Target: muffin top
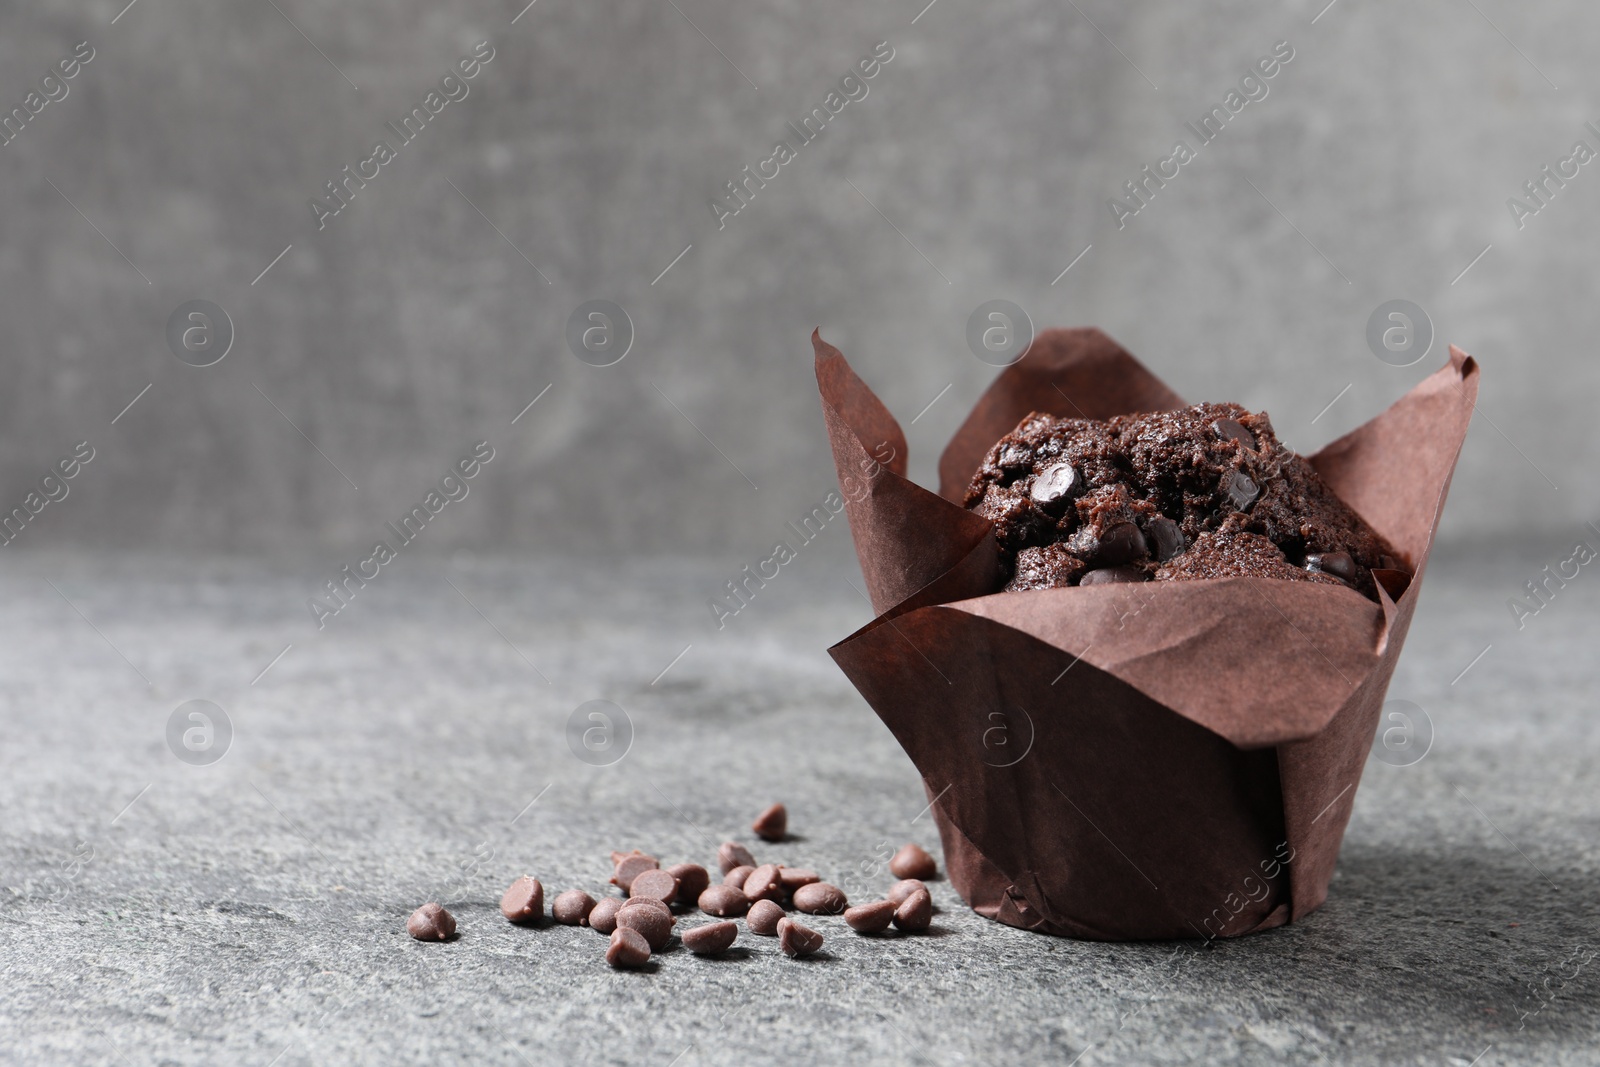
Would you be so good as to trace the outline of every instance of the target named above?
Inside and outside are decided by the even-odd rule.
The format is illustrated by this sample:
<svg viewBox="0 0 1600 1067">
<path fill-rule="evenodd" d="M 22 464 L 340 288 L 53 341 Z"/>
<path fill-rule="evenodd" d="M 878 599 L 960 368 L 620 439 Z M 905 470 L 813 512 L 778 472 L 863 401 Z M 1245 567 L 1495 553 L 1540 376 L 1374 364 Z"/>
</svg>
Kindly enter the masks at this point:
<svg viewBox="0 0 1600 1067">
<path fill-rule="evenodd" d="M 1120 416 L 1104 421 L 1032 413 L 990 449 L 969 485 L 963 505 L 993 522 L 1009 591 L 1117 582 L 1255 576 L 1345 585 L 1377 600 L 1371 568 L 1406 569 L 1397 551 L 1331 491 L 1308 462 L 1279 443 L 1267 415 L 1226 403 L 1196 405 L 1183 410 Z"/>
</svg>

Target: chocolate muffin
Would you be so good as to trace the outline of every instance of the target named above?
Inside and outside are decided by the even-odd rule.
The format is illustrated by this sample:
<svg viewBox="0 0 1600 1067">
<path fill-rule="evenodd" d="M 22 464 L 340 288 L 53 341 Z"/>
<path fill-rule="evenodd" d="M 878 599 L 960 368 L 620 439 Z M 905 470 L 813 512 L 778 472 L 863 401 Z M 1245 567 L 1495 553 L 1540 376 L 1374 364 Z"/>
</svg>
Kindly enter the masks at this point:
<svg viewBox="0 0 1600 1067">
<path fill-rule="evenodd" d="M 1329 489 L 1309 463 L 1279 443 L 1267 416 L 1233 404 L 1200 404 L 1183 410 L 1122 416 L 1104 422 L 1032 413 L 990 450 L 968 487 L 963 505 L 993 522 L 1010 591 L 1116 582 L 1254 576 L 1345 585 L 1377 600 L 1372 568 L 1408 570 L 1395 550 Z"/>
</svg>

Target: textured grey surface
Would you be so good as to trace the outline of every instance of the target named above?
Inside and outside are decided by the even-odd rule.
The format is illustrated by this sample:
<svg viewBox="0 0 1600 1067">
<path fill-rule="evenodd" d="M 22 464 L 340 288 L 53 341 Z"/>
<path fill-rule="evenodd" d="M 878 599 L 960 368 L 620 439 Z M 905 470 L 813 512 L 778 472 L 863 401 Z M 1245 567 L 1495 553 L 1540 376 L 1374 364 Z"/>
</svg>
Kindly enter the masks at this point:
<svg viewBox="0 0 1600 1067">
<path fill-rule="evenodd" d="M 1519 233 L 1505 202 L 1599 119 L 1590 51 L 1600 14 L 1592 2 L 1160 0 L 1156 3 L 795 0 L 540 0 L 512 25 L 525 0 L 138 0 L 44 0 L 0 9 L 0 104 L 9 109 L 79 39 L 98 51 L 71 89 L 0 151 L 0 315 L 8 339 L 0 359 L 0 498 L 8 509 L 73 442 L 89 438 L 101 451 L 86 480 L 24 536 L 77 545 L 354 552 L 480 437 L 498 445 L 492 505 L 429 532 L 437 547 L 754 552 L 831 482 L 805 340 L 814 325 L 852 357 L 905 424 L 951 387 L 910 429 L 920 476 L 993 372 L 966 352 L 962 328 L 980 301 L 1011 298 L 1043 325 L 1101 324 L 1187 396 L 1264 406 L 1293 446 L 1310 449 L 1377 412 L 1458 342 L 1485 362 L 1481 410 L 1506 435 L 1480 424 L 1458 478 L 1454 534 L 1576 527 L 1600 485 L 1600 465 L 1585 411 L 1598 386 L 1595 223 L 1600 181 L 1587 166 Z M 306 204 L 482 38 L 498 53 L 471 87 L 319 233 Z M 1297 58 L 1120 233 L 1105 203 L 1282 38 Z M 720 232 L 706 204 L 883 39 L 896 51 L 869 89 Z M 1430 310 L 1441 341 L 1424 365 L 1400 371 L 1377 362 L 1363 342 L 1368 313 L 1397 296 Z M 162 326 L 176 305 L 203 296 L 226 308 L 239 331 L 233 353 L 206 371 L 180 365 L 166 349 Z M 596 370 L 567 354 L 563 326 L 574 307 L 597 297 L 628 308 L 639 338 L 622 364 Z M 509 420 L 549 384 L 550 392 L 515 428 Z M 753 492 L 707 437 L 761 487 Z"/>
<path fill-rule="evenodd" d="M 934 935 L 887 942 L 864 941 L 825 919 L 826 955 L 796 964 L 760 938 L 722 962 L 666 951 L 650 974 L 611 973 L 591 930 L 510 928 L 494 905 L 512 876 L 531 870 L 550 888 L 602 888 L 613 846 L 705 862 L 771 798 L 789 802 L 796 841 L 758 848 L 761 857 L 811 866 L 863 893 L 889 880 L 859 875 L 883 842 L 935 841 L 916 772 L 823 651 L 868 618 L 842 532 L 794 564 L 722 633 L 712 630 L 702 598 L 724 578 L 720 564 L 658 557 L 619 565 L 404 558 L 318 636 L 303 614 L 304 570 L 219 558 L 8 554 L 0 564 L 6 686 L 0 698 L 0 1060 L 21 1063 L 677 1063 L 1207 1063 L 1592 1064 L 1600 1030 L 1600 932 L 1594 645 L 1600 586 L 1587 570 L 1517 632 L 1504 601 L 1564 546 L 1554 541 L 1516 552 L 1484 547 L 1437 557 L 1390 696 L 1421 704 L 1437 730 L 1431 751 L 1410 768 L 1368 763 L 1328 904 L 1301 924 L 1205 950 L 1192 945 L 1076 943 L 1017 931 L 973 917 L 941 881 Z M 200 696 L 224 706 L 238 729 L 230 751 L 212 767 L 187 767 L 167 752 L 162 730 L 175 705 Z M 637 728 L 632 751 L 611 768 L 578 763 L 562 739 L 570 711 L 597 696 L 621 703 Z M 448 899 L 462 926 L 457 943 L 423 946 L 403 935 L 405 914 L 431 895 Z"/>
</svg>

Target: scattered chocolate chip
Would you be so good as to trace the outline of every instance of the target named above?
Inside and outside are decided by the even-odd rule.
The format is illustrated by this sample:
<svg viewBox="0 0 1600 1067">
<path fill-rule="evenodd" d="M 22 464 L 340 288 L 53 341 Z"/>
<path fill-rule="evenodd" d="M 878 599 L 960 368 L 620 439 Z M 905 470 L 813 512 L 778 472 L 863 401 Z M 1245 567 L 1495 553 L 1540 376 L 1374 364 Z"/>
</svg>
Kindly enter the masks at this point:
<svg viewBox="0 0 1600 1067">
<path fill-rule="evenodd" d="M 756 864 L 754 857 L 746 847 L 738 843 L 729 841 L 719 846 L 718 853 L 719 869 L 725 874 L 740 866 L 748 866 L 753 868 Z"/>
<path fill-rule="evenodd" d="M 658 950 L 665 945 L 670 937 L 675 920 L 665 906 L 656 906 L 658 902 L 647 900 L 627 902 L 618 910 L 615 917 L 617 928 L 631 928 L 643 935 L 652 950 Z"/>
<path fill-rule="evenodd" d="M 706 956 L 719 955 L 727 950 L 737 938 L 737 924 L 730 921 L 722 921 L 699 926 L 684 932 L 681 936 L 682 944 L 696 955 Z"/>
<path fill-rule="evenodd" d="M 787 833 L 787 814 L 785 806 L 777 802 L 761 812 L 752 825 L 752 830 L 764 840 L 771 842 L 782 841 Z"/>
<path fill-rule="evenodd" d="M 659 949 L 669 936 L 677 920 L 669 908 L 658 900 L 651 898 L 638 898 L 623 901 L 616 913 L 617 926 L 629 926 L 642 932 L 651 943 L 653 949 Z"/>
<path fill-rule="evenodd" d="M 1145 529 L 1147 541 L 1153 546 L 1155 558 L 1159 561 L 1166 561 L 1183 552 L 1186 547 L 1185 538 L 1177 523 L 1165 516 L 1158 516 L 1147 523 Z"/>
<path fill-rule="evenodd" d="M 699 896 L 710 884 L 710 876 L 706 868 L 697 864 L 681 863 L 665 869 L 678 879 L 678 887 L 677 903 L 686 906 L 693 906 Z"/>
<path fill-rule="evenodd" d="M 917 891 L 926 891 L 926 885 L 918 878 L 908 878 L 897 882 L 890 888 L 886 895 L 886 899 L 897 906 Z"/>
<path fill-rule="evenodd" d="M 618 911 L 619 916 L 624 911 L 631 909 L 638 910 L 649 910 L 674 925 L 678 922 L 677 918 L 668 906 L 658 900 L 650 898 L 624 899 Z"/>
<path fill-rule="evenodd" d="M 712 885 L 700 895 L 697 902 L 699 909 L 708 914 L 720 917 L 736 917 L 744 915 L 749 906 L 749 901 L 740 888 L 727 885 Z"/>
<path fill-rule="evenodd" d="M 629 891 L 633 879 L 639 874 L 659 867 L 659 861 L 654 857 L 646 855 L 637 850 L 625 854 L 613 852 L 614 873 L 610 881 L 625 892 Z"/>
<path fill-rule="evenodd" d="M 452 915 L 437 903 L 429 902 L 416 909 L 407 920 L 406 928 L 411 937 L 420 941 L 446 941 L 456 933 L 456 923 Z"/>
<path fill-rule="evenodd" d="M 774 864 L 764 864 L 754 869 L 747 879 L 743 887 L 743 893 L 751 902 L 762 899 L 782 899 L 784 892 L 778 873 L 779 868 Z"/>
<path fill-rule="evenodd" d="M 778 924 L 785 916 L 783 908 L 772 900 L 760 900 L 751 905 L 746 916 L 746 926 L 752 933 L 763 936 L 775 936 Z"/>
<path fill-rule="evenodd" d="M 670 919 L 675 923 L 676 919 L 668 905 L 657 899 L 645 897 L 622 900 L 622 907 L 645 907 L 655 911 Z"/>
<path fill-rule="evenodd" d="M 651 948 L 646 938 L 636 930 L 624 927 L 617 927 L 611 934 L 605 957 L 607 962 L 615 968 L 637 968 L 648 962 L 651 956 Z"/>
<path fill-rule="evenodd" d="M 793 905 L 797 910 L 810 914 L 838 915 L 848 907 L 848 901 L 845 893 L 837 887 L 827 883 L 818 882 L 800 886 L 793 893 Z"/>
<path fill-rule="evenodd" d="M 1211 427 L 1220 437 L 1237 441 L 1250 450 L 1256 450 L 1257 442 L 1253 434 L 1240 423 L 1232 419 L 1223 418 L 1212 422 Z"/>
<path fill-rule="evenodd" d="M 924 889 L 913 893 L 897 907 L 893 919 L 894 925 L 902 931 L 911 932 L 919 932 L 927 929 L 931 923 L 932 909 L 931 895 Z"/>
<path fill-rule="evenodd" d="M 931 855 L 915 843 L 906 843 L 891 859 L 888 865 L 892 874 L 901 879 L 927 879 L 935 877 L 937 873 L 937 866 Z"/>
<path fill-rule="evenodd" d="M 1233 469 L 1228 477 L 1226 492 L 1236 510 L 1245 511 L 1255 501 L 1260 491 L 1257 483 L 1242 471 Z"/>
<path fill-rule="evenodd" d="M 607 896 L 599 900 L 587 915 L 588 926 L 601 934 L 610 935 L 617 926 L 616 919 L 617 913 L 626 902 L 623 898 Z"/>
<path fill-rule="evenodd" d="M 820 933 L 805 927 L 791 919 L 785 918 L 778 923 L 778 934 L 781 950 L 793 959 L 812 954 L 822 946 L 824 939 Z"/>
<path fill-rule="evenodd" d="M 677 898 L 679 888 L 678 879 L 668 871 L 653 869 L 639 873 L 632 881 L 628 891 L 630 899 L 641 898 L 649 898 L 668 904 Z"/>
<path fill-rule="evenodd" d="M 886 899 L 848 908 L 844 913 L 845 922 L 854 930 L 860 933 L 877 933 L 886 930 L 894 919 L 897 908 L 897 902 Z"/>
<path fill-rule="evenodd" d="M 1347 582 L 1355 580 L 1357 572 L 1357 565 L 1351 554 L 1345 551 L 1330 552 L 1309 554 L 1306 558 L 1306 570 L 1325 572 Z"/>
<path fill-rule="evenodd" d="M 1055 511 L 1073 496 L 1080 487 L 1081 480 L 1071 464 L 1063 462 L 1052 466 L 1039 473 L 1035 478 L 1029 491 L 1030 499 L 1047 511 Z"/>
<path fill-rule="evenodd" d="M 752 865 L 742 865 L 724 873 L 724 884 L 734 886 L 742 889 L 745 882 L 756 868 Z"/>
<path fill-rule="evenodd" d="M 1101 535 L 1095 558 L 1096 564 L 1115 565 L 1128 563 L 1148 556 L 1148 547 L 1144 537 L 1136 525 L 1130 522 L 1122 522 L 1113 525 Z"/>
<path fill-rule="evenodd" d="M 820 878 L 815 871 L 809 869 L 780 867 L 778 874 L 781 883 L 784 889 L 791 893 L 802 886 L 818 882 Z"/>
<path fill-rule="evenodd" d="M 505 918 L 514 923 L 535 923 L 542 920 L 544 912 L 543 901 L 543 887 L 539 881 L 529 876 L 523 876 L 516 879 L 504 893 L 500 902 L 500 909 Z"/>
<path fill-rule="evenodd" d="M 583 925 L 595 904 L 594 898 L 582 890 L 572 889 L 559 894 L 552 903 L 551 910 L 552 917 L 559 923 L 566 925 Z"/>
<path fill-rule="evenodd" d="M 1104 584 L 1136 583 L 1148 580 L 1148 575 L 1141 569 L 1127 565 L 1101 568 L 1086 572 L 1079 580 L 1079 586 L 1090 586 Z"/>
</svg>

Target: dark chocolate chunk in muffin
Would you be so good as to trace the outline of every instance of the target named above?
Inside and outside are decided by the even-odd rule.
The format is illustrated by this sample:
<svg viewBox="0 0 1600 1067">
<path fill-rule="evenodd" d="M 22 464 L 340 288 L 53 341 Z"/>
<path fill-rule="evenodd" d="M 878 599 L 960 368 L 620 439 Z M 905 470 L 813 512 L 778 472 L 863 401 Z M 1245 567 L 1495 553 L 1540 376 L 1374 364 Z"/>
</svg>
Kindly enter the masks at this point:
<svg viewBox="0 0 1600 1067">
<path fill-rule="evenodd" d="M 1201 404 L 1183 410 L 1117 417 L 1107 421 L 1061 418 L 1033 412 L 991 449 L 968 487 L 964 506 L 993 521 L 1010 592 L 1130 580 L 1176 580 L 1249 575 L 1347 585 L 1376 600 L 1372 568 L 1395 564 L 1400 555 L 1332 492 L 1308 463 L 1279 442 L 1266 415 L 1232 404 Z"/>
</svg>

